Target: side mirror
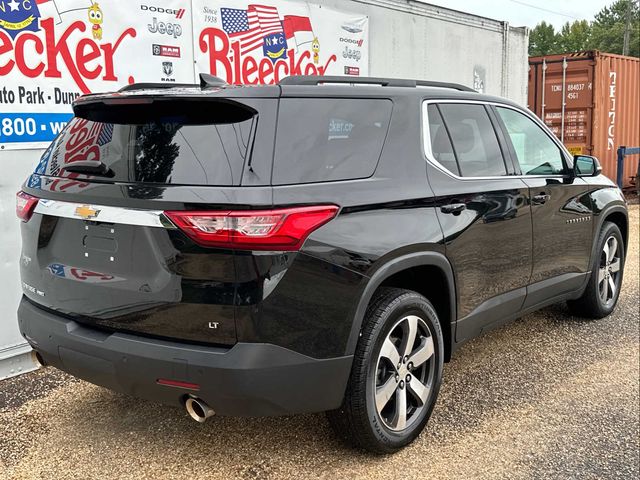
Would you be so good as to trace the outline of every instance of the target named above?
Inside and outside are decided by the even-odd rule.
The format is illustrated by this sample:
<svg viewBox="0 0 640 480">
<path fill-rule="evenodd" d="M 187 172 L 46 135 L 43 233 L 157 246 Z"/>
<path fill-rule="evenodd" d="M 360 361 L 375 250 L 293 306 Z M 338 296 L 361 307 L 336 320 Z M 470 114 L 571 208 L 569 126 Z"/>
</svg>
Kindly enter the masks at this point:
<svg viewBox="0 0 640 480">
<path fill-rule="evenodd" d="M 574 155 L 574 172 L 575 176 L 597 176 L 601 174 L 602 170 L 600 163 L 597 158 L 593 156 L 583 155 Z"/>
</svg>

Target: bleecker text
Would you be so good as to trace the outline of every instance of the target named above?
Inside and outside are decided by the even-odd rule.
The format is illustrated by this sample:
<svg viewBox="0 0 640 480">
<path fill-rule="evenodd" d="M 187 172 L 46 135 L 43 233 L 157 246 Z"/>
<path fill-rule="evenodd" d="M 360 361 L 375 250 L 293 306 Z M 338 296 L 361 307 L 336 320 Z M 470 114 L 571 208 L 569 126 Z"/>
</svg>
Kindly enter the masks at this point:
<svg viewBox="0 0 640 480">
<path fill-rule="evenodd" d="M 239 42 L 231 43 L 225 31 L 211 27 L 203 30 L 199 37 L 199 48 L 204 53 L 208 53 L 209 59 L 209 67 L 211 74 L 225 77 L 227 82 L 233 84 L 271 84 L 276 83 L 282 78 L 292 75 L 324 75 L 329 65 L 337 60 L 335 53 L 329 57 L 324 65 L 314 65 L 309 51 L 296 52 L 293 48 L 288 50 L 287 54 L 288 60 L 281 59 L 274 62 L 266 57 L 260 60 L 248 55 L 242 56 Z"/>
<path fill-rule="evenodd" d="M 95 162 L 100 162 L 100 149 L 96 142 L 97 137 L 100 132 L 100 123 L 95 123 L 89 124 L 89 120 L 80 119 L 75 122 L 68 131 L 66 137 L 62 140 L 65 144 L 64 165 L 78 161 Z"/>
<path fill-rule="evenodd" d="M 85 22 L 77 21 L 68 26 L 57 39 L 55 35 L 54 19 L 48 18 L 39 22 L 45 36 L 24 30 L 14 40 L 4 31 L 0 29 L 0 76 L 7 76 L 16 67 L 25 77 L 34 78 L 43 75 L 48 78 L 62 78 L 62 65 L 67 70 L 75 83 L 83 93 L 91 92 L 85 81 L 100 78 L 105 81 L 118 81 L 114 71 L 114 55 L 126 37 L 136 37 L 135 28 L 127 28 L 114 43 L 98 44 L 93 38 L 82 38 L 73 49 L 69 43 L 69 37 L 76 32 L 86 32 Z"/>
</svg>

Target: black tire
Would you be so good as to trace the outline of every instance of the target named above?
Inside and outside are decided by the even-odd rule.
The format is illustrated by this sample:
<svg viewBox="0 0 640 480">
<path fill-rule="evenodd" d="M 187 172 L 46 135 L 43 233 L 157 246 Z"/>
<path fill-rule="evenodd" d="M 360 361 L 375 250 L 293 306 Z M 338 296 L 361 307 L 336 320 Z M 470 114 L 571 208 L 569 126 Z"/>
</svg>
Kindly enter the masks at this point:
<svg viewBox="0 0 640 480">
<path fill-rule="evenodd" d="M 435 309 L 425 297 L 413 291 L 395 288 L 381 288 L 375 295 L 367 309 L 344 400 L 340 408 L 327 413 L 330 424 L 338 435 L 352 445 L 376 453 L 392 453 L 411 443 L 425 427 L 435 404 L 441 382 L 444 352 L 442 331 Z M 376 407 L 376 390 L 380 392 L 384 386 L 393 387 L 396 383 L 395 390 L 387 398 L 387 410 L 395 413 L 392 420 L 385 418 L 385 408 L 379 413 Z M 399 362 L 400 368 L 392 367 L 390 358 L 382 355 L 389 350 L 389 343 L 397 342 L 395 353 L 400 353 Z M 408 346 L 411 330 L 418 332 L 412 345 Z M 424 400 L 420 400 L 416 391 L 422 391 Z M 412 357 L 421 366 L 413 366 Z M 397 380 L 401 374 L 407 380 Z M 399 400 L 404 390 L 405 400 Z M 395 333 L 405 335 L 397 338 Z M 407 423 L 402 423 L 401 418 L 405 418 Z M 397 413 L 404 410 L 404 415 Z M 411 352 L 408 356 L 402 353 Z"/>
<path fill-rule="evenodd" d="M 567 303 L 571 313 L 577 316 L 594 319 L 602 318 L 613 312 L 619 296 L 623 276 L 625 257 L 625 250 L 623 237 L 617 225 L 611 222 L 604 222 L 597 240 L 596 250 L 592 260 L 591 275 L 583 295 L 579 299 L 568 301 Z M 615 239 L 617 244 L 617 258 L 619 258 L 619 268 L 616 273 L 611 271 L 611 265 L 607 265 L 604 250 L 606 242 L 610 242 L 611 237 Z M 600 274 L 605 267 L 615 286 L 615 292 L 605 301 L 601 295 L 603 286 Z M 609 276 L 605 280 L 609 282 Z"/>
</svg>

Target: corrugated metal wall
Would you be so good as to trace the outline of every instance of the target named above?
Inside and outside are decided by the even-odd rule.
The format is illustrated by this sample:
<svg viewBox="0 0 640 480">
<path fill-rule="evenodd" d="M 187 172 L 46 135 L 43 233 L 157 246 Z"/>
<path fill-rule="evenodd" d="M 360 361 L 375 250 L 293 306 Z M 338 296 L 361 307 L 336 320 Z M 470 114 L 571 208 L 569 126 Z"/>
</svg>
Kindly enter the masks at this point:
<svg viewBox="0 0 640 480">
<path fill-rule="evenodd" d="M 621 146 L 640 147 L 640 59 L 602 53 L 597 55 L 594 73 L 595 80 L 594 99 L 594 113 L 592 137 L 593 154 L 601 160 L 603 167 L 603 172 L 615 182 L 617 170 L 617 148 Z M 638 156 L 630 156 L 625 158 L 623 181 L 625 186 L 630 186 L 630 176 L 635 176 L 638 164 Z"/>
<path fill-rule="evenodd" d="M 528 106 L 546 123 L 574 154 L 590 154 L 598 157 L 603 167 L 603 173 L 615 181 L 617 174 L 617 150 L 619 146 L 640 147 L 640 59 L 592 51 L 569 54 L 530 58 Z M 630 177 L 635 175 L 638 163 L 637 157 L 626 157 L 624 168 L 624 186 L 630 185 Z M 563 92 L 565 102 L 563 115 Z M 562 67 L 566 59 L 566 70 Z"/>
</svg>

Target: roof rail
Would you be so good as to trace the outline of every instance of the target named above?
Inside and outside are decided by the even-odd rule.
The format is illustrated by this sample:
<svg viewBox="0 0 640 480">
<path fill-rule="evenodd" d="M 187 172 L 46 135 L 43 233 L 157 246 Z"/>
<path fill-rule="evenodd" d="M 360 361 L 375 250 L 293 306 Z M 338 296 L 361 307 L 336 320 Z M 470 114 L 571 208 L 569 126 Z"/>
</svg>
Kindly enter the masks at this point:
<svg viewBox="0 0 640 480">
<path fill-rule="evenodd" d="M 124 86 L 117 91 L 122 92 L 139 90 L 152 89 L 157 89 L 180 88 L 193 87 L 197 86 L 193 84 L 173 83 L 135 83 Z"/>
<path fill-rule="evenodd" d="M 476 91 L 466 86 L 459 84 L 444 82 L 415 80 L 388 78 L 368 77 L 332 76 L 303 76 L 298 75 L 286 77 L 279 82 L 280 85 L 315 85 L 327 83 L 330 84 L 347 84 L 370 85 L 380 85 L 386 87 L 432 87 L 453 89 L 461 91 L 472 92 L 476 93 Z"/>
<path fill-rule="evenodd" d="M 311 76 L 295 75 L 286 77 L 279 82 L 280 85 L 316 85 L 324 83 L 353 84 L 363 84 L 387 86 L 412 87 L 416 85 L 415 81 L 402 79 L 366 77 L 332 76 Z"/>
<path fill-rule="evenodd" d="M 228 85 L 227 82 L 220 78 L 206 73 L 199 73 L 200 83 L 200 88 L 203 89 L 210 87 L 222 87 Z"/>
<path fill-rule="evenodd" d="M 461 84 L 446 82 L 431 81 L 427 81 L 417 80 L 416 82 L 416 86 L 423 87 L 431 87 L 452 89 L 466 92 L 479 93 L 470 87 Z"/>
</svg>

